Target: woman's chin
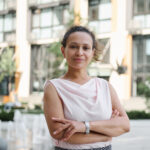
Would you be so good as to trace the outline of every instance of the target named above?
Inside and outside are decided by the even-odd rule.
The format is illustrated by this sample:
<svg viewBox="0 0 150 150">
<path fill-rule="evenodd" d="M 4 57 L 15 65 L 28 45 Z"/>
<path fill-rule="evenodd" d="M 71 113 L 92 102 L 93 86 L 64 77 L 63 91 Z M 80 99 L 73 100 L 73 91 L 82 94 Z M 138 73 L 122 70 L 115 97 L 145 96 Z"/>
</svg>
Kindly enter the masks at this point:
<svg viewBox="0 0 150 150">
<path fill-rule="evenodd" d="M 81 69 L 85 69 L 86 67 L 82 65 L 75 65 L 77 66 L 73 66 L 71 67 L 78 70 Z"/>
</svg>

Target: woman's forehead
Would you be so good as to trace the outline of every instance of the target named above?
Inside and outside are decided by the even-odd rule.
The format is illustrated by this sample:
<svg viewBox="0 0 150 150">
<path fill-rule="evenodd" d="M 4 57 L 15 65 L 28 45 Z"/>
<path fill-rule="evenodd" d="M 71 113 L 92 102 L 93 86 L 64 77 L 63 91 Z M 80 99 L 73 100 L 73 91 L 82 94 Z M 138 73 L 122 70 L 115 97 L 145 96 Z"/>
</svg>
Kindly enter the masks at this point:
<svg viewBox="0 0 150 150">
<path fill-rule="evenodd" d="M 89 33 L 83 32 L 73 32 L 75 33 L 71 33 L 67 40 L 68 45 L 70 43 L 75 43 L 84 44 L 82 43 L 87 44 L 89 44 L 87 45 L 92 44 L 93 44 L 93 41 L 91 35 L 87 34 Z"/>
</svg>

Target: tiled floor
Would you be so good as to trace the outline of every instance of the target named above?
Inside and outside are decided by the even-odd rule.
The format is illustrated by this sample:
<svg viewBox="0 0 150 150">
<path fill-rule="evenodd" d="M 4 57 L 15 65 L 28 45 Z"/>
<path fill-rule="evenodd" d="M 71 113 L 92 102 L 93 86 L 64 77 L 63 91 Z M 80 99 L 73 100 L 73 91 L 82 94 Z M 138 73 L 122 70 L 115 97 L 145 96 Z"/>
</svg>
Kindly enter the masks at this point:
<svg viewBox="0 0 150 150">
<path fill-rule="evenodd" d="M 130 132 L 120 136 L 113 139 L 113 150 L 150 150 L 150 120 L 132 120 L 130 121 L 131 123 L 131 128 Z"/>
</svg>

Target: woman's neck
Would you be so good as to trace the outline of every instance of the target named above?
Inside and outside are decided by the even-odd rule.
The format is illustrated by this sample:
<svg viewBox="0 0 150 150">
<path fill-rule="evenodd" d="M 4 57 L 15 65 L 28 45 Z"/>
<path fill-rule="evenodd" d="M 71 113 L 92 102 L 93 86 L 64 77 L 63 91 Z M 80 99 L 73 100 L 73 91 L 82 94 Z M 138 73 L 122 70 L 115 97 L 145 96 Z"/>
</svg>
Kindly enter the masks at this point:
<svg viewBox="0 0 150 150">
<path fill-rule="evenodd" d="M 78 69 L 80 70 L 74 70 L 76 69 L 69 68 L 67 72 L 62 78 L 67 79 L 72 81 L 76 81 L 80 83 L 81 82 L 85 82 L 91 79 L 92 78 L 88 75 L 87 70 L 82 70 Z"/>
</svg>

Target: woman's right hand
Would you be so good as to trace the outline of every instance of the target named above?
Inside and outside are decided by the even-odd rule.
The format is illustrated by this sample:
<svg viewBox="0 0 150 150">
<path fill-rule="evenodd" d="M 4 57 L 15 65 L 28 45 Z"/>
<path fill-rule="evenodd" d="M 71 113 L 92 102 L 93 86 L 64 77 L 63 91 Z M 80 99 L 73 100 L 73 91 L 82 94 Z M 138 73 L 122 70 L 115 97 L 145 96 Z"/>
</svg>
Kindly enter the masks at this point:
<svg viewBox="0 0 150 150">
<path fill-rule="evenodd" d="M 112 113 L 111 118 L 115 118 L 119 116 L 120 115 L 118 110 L 116 109 L 111 111 L 113 112 Z"/>
<path fill-rule="evenodd" d="M 60 132 L 64 132 L 62 140 L 65 141 L 66 141 L 74 134 L 78 132 L 79 133 L 85 133 L 85 126 L 83 122 L 76 121 L 64 119 L 56 118 L 53 117 L 52 120 L 58 122 L 62 124 L 62 126 L 61 126 L 55 131 L 52 133 L 56 135 L 62 133 Z"/>
</svg>

